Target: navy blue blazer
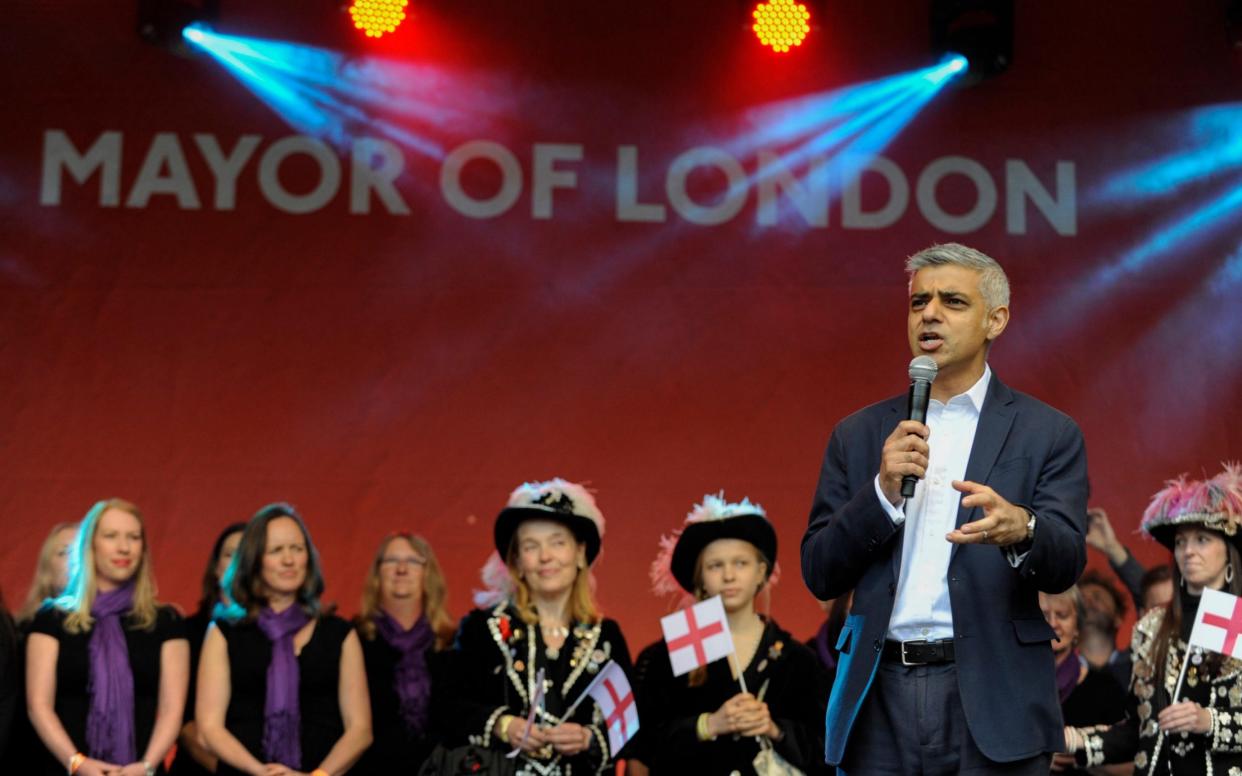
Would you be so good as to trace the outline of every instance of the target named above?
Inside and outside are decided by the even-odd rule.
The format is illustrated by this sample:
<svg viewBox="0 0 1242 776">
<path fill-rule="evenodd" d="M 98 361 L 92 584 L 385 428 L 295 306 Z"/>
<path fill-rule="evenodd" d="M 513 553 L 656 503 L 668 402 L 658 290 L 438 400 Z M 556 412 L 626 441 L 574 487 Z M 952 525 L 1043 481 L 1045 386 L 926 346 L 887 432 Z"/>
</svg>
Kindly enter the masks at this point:
<svg viewBox="0 0 1242 776">
<path fill-rule="evenodd" d="M 1030 551 L 1016 570 L 1000 548 L 990 545 L 958 545 L 952 551 L 948 574 L 960 695 L 970 733 L 981 752 L 992 761 L 1007 762 L 1065 749 L 1050 641 L 1056 638 L 1040 612 L 1037 591 L 1060 592 L 1074 584 L 1085 567 L 1085 515 L 1089 487 L 1083 435 L 1072 418 L 1033 398 L 1005 387 L 993 373 L 982 409 L 964 478 L 990 486 L 1009 502 L 1026 507 L 1038 518 Z M 907 413 L 905 395 L 863 409 L 840 421 L 829 440 L 801 553 L 804 580 L 816 598 L 827 599 L 854 591 L 853 605 L 838 642 L 841 656 L 826 716 L 826 761 L 839 765 L 852 727 L 876 671 L 894 603 L 903 537 L 883 508 L 874 488 L 884 442 Z M 983 517 L 977 509 L 958 509 L 957 526 Z"/>
</svg>

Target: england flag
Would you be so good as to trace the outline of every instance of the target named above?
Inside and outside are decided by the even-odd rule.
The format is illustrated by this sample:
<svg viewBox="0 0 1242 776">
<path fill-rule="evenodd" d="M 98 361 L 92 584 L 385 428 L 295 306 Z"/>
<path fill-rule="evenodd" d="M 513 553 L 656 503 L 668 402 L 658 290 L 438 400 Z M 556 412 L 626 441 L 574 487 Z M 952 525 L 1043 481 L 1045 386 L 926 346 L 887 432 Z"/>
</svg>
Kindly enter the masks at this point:
<svg viewBox="0 0 1242 776">
<path fill-rule="evenodd" d="M 626 742 L 635 735 L 639 728 L 639 717 L 631 687 L 623 670 L 614 662 L 610 661 L 594 680 L 589 691 L 604 717 L 612 755 L 615 756 Z"/>
<path fill-rule="evenodd" d="M 724 608 L 720 597 L 716 596 L 661 618 L 661 625 L 668 650 L 674 676 L 679 676 L 735 652 Z"/>
<path fill-rule="evenodd" d="M 1216 590 L 1204 588 L 1188 644 L 1236 658 L 1242 658 L 1242 606 L 1242 598 Z"/>
</svg>

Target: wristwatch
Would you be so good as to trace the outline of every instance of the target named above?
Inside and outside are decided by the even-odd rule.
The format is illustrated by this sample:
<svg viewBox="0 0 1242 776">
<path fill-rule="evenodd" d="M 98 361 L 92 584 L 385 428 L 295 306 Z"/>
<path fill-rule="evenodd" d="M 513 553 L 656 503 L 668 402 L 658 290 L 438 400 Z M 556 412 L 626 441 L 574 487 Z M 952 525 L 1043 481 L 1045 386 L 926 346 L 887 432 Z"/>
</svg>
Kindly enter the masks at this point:
<svg viewBox="0 0 1242 776">
<path fill-rule="evenodd" d="M 1036 515 L 1028 509 L 1027 511 L 1029 518 L 1026 524 L 1026 541 L 1032 541 L 1034 536 L 1036 521 Z"/>
<path fill-rule="evenodd" d="M 141 761 L 145 771 L 145 776 L 155 776 L 156 772 L 156 767 L 145 761 Z"/>
</svg>

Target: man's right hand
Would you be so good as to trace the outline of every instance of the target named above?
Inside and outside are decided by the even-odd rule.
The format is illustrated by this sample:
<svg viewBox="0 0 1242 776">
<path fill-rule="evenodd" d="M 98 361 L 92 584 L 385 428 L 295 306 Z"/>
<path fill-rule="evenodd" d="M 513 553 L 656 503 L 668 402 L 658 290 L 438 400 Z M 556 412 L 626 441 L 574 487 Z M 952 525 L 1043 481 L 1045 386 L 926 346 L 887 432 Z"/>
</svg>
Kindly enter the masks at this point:
<svg viewBox="0 0 1242 776">
<path fill-rule="evenodd" d="M 913 475 L 921 479 L 925 476 L 928 463 L 929 448 L 927 441 L 930 431 L 926 425 L 917 421 L 905 420 L 900 423 L 886 440 L 883 448 L 879 479 L 880 488 L 890 503 L 897 507 L 902 501 L 901 490 L 902 478 L 907 475 Z"/>
</svg>

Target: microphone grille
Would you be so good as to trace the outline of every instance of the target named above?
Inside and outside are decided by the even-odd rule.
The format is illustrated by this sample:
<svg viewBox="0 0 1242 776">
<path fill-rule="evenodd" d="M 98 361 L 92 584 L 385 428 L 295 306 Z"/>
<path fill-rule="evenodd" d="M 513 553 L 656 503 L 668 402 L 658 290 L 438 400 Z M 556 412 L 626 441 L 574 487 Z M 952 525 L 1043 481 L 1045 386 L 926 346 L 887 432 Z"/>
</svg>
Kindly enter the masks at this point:
<svg viewBox="0 0 1242 776">
<path fill-rule="evenodd" d="M 933 382 L 937 375 L 938 371 L 938 366 L 932 357 L 924 355 L 913 358 L 908 367 L 908 374 L 911 381 L 925 381 L 929 383 Z"/>
</svg>

